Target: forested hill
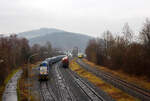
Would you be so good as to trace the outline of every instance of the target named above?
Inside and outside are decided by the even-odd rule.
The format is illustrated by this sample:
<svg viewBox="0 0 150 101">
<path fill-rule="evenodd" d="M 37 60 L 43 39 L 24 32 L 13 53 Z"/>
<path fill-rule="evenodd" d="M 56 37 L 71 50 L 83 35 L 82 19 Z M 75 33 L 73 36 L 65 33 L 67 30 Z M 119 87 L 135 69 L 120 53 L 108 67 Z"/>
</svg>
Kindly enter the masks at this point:
<svg viewBox="0 0 150 101">
<path fill-rule="evenodd" d="M 34 30 L 21 33 L 18 34 L 19 37 L 26 37 L 29 41 L 30 45 L 32 45 L 36 43 L 42 45 L 44 45 L 47 41 L 51 42 L 52 46 L 56 48 L 68 49 L 72 48 L 76 46 L 80 48 L 83 51 L 85 48 L 88 42 L 88 40 L 92 38 L 92 37 L 85 35 L 77 33 L 69 32 L 68 32 L 61 30 L 49 28 L 43 28 L 35 30 Z"/>
</svg>

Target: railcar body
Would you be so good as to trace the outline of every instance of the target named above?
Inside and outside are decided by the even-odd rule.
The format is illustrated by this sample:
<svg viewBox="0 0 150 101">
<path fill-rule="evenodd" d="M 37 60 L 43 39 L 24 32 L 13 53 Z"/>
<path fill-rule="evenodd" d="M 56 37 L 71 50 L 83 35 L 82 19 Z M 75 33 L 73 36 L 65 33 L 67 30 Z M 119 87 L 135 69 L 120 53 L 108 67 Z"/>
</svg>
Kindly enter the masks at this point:
<svg viewBox="0 0 150 101">
<path fill-rule="evenodd" d="M 69 67 L 69 59 L 67 55 L 66 57 L 62 58 L 62 67 L 67 68 Z"/>
<path fill-rule="evenodd" d="M 49 75 L 48 77 L 49 74 L 50 68 L 54 63 L 61 61 L 62 58 L 66 56 L 64 55 L 60 55 L 55 57 L 50 58 L 46 58 L 45 61 L 42 62 L 39 67 L 39 80 L 48 80 Z"/>
</svg>

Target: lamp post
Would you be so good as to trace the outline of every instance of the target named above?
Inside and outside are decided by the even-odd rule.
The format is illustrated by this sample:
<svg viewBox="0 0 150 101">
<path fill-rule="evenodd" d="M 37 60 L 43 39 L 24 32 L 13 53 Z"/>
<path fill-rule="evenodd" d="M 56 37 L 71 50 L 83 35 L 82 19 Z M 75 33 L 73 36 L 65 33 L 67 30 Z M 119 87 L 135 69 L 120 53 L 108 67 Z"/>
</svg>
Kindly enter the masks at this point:
<svg viewBox="0 0 150 101">
<path fill-rule="evenodd" d="M 30 82 L 29 78 L 30 76 L 30 59 L 35 56 L 39 55 L 39 53 L 35 53 L 31 55 L 30 55 L 27 62 L 28 72 L 28 85 Z M 28 87 L 29 94 L 30 96 L 30 87 Z M 44 54 L 48 54 L 48 52 L 44 52 Z M 28 96 L 28 101 L 30 101 L 30 98 Z"/>
<path fill-rule="evenodd" d="M 29 86 L 30 80 L 29 81 L 30 74 L 30 59 L 33 57 L 38 55 L 38 53 L 33 53 L 35 54 L 30 55 L 27 62 L 28 72 L 28 84 Z M 28 86 L 29 95 L 30 95 L 30 87 Z M 30 97 L 28 97 L 28 101 L 30 101 Z"/>
</svg>

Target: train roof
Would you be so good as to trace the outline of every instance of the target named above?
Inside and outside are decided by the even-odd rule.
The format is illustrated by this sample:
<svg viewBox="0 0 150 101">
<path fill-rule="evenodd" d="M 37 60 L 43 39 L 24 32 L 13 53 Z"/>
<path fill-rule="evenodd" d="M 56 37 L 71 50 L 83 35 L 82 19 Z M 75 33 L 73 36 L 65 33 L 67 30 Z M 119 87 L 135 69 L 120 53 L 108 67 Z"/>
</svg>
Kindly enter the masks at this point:
<svg viewBox="0 0 150 101">
<path fill-rule="evenodd" d="M 47 61 L 43 61 L 41 64 L 45 63 L 48 64 L 48 62 Z"/>
</svg>

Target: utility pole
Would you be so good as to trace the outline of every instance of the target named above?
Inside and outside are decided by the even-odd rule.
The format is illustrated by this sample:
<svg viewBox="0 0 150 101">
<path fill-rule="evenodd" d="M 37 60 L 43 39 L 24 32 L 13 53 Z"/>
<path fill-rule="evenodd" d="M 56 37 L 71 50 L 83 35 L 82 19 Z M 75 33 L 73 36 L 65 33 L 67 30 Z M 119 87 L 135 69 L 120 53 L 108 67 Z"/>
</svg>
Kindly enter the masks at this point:
<svg viewBox="0 0 150 101">
<path fill-rule="evenodd" d="M 39 53 L 35 53 L 31 55 L 30 55 L 28 59 L 27 65 L 28 69 L 28 86 L 30 82 L 30 81 L 29 77 L 30 79 L 30 59 L 35 56 L 39 55 Z M 30 87 L 28 87 L 29 94 L 30 96 Z M 48 54 L 48 52 L 44 52 L 44 54 Z M 30 101 L 30 98 L 28 96 L 28 101 Z"/>
<path fill-rule="evenodd" d="M 30 78 L 29 80 L 30 76 L 30 59 L 33 57 L 38 55 L 38 53 L 34 53 L 36 54 L 33 54 L 29 56 L 27 65 L 28 69 L 28 91 L 30 96 L 30 87 L 29 82 L 30 84 Z M 30 101 L 30 97 L 28 97 L 28 101 Z"/>
</svg>

